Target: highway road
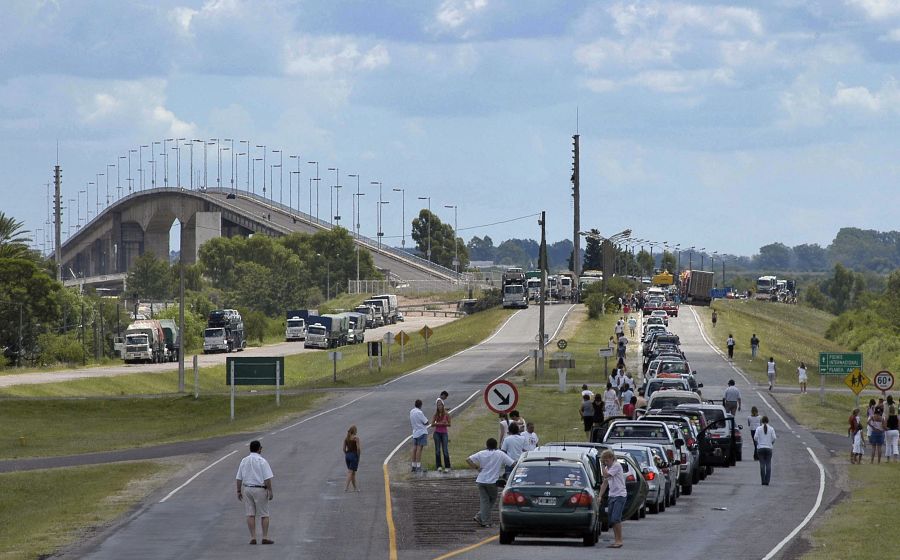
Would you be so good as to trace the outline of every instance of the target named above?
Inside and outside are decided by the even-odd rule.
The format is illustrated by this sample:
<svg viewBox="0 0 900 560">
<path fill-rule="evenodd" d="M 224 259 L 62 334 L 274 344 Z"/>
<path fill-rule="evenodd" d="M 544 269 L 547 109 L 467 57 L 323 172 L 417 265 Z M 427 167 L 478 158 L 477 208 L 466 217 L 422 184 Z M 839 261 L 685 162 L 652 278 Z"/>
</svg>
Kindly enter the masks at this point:
<svg viewBox="0 0 900 560">
<path fill-rule="evenodd" d="M 86 368 L 76 368 L 46 372 L 38 372 L 0 376 L 0 388 L 21 385 L 53 383 L 93 377 L 111 377 L 141 373 L 159 373 L 178 370 L 178 362 L 156 364 L 127 364 L 123 362 L 116 365 Z M 250 347 L 240 353 L 227 354 L 223 353 L 198 355 L 199 367 L 204 367 L 225 364 L 227 356 L 284 356 L 312 352 L 323 352 L 319 349 L 305 349 L 301 341 L 292 341 L 257 347 Z M 424 326 L 435 327 L 443 325 L 456 319 L 449 317 L 410 316 L 403 322 L 366 331 L 366 340 L 380 340 L 386 332 L 398 332 L 402 330 L 411 334 L 419 330 Z M 186 356 L 185 367 L 189 372 L 192 367 L 192 356 Z"/>
<path fill-rule="evenodd" d="M 408 413 L 417 397 L 423 400 L 428 411 L 441 389 L 450 391 L 449 406 L 456 406 L 523 358 L 534 345 L 538 312 L 535 306 L 514 314 L 494 335 L 481 344 L 369 391 L 343 396 L 329 408 L 263 435 L 263 455 L 269 459 L 275 473 L 271 536 L 276 545 L 249 549 L 243 507 L 235 497 L 234 476 L 241 458 L 247 454 L 247 445 L 229 446 L 213 454 L 202 471 L 181 473 L 125 521 L 65 555 L 71 558 L 111 559 L 240 558 L 336 558 L 359 559 L 388 557 L 389 544 L 381 463 L 410 432 Z M 345 467 L 340 445 L 350 424 L 358 425 L 363 448 L 359 477 L 362 493 L 344 493 Z M 570 306 L 548 306 L 547 317 L 548 332 L 554 333 Z"/>
<path fill-rule="evenodd" d="M 773 457 L 773 476 L 770 487 L 761 486 L 757 462 L 752 461 L 752 447 L 745 428 L 744 461 L 729 469 L 717 468 L 714 474 L 695 487 L 692 496 L 681 496 L 676 506 L 659 515 L 650 515 L 639 521 L 626 521 L 624 525 L 624 548 L 609 552 L 608 557 L 619 559 L 642 559 L 664 557 L 737 559 L 790 558 L 801 544 L 794 539 L 784 542 L 813 512 L 820 513 L 838 494 L 828 467 L 830 454 L 809 432 L 796 425 L 774 404 L 765 387 L 753 386 L 733 369 L 727 361 L 711 347 L 701 333 L 697 319 L 688 306 L 683 306 L 679 317 L 670 320 L 670 328 L 681 337 L 682 347 L 704 386 L 704 398 L 721 398 L 727 381 L 734 378 L 742 393 L 743 409 L 738 413 L 739 423 L 745 426 L 751 406 L 757 406 L 762 415 L 768 415 L 778 436 Z M 572 548 L 580 545 L 580 541 L 517 539 L 512 546 L 499 545 L 495 539 L 458 557 L 467 559 L 488 560 L 538 558 L 543 560 L 570 559 L 585 554 Z M 611 543 L 611 534 L 603 533 L 599 548 Z M 710 335 L 724 339 L 728 334 L 720 329 Z"/>
</svg>

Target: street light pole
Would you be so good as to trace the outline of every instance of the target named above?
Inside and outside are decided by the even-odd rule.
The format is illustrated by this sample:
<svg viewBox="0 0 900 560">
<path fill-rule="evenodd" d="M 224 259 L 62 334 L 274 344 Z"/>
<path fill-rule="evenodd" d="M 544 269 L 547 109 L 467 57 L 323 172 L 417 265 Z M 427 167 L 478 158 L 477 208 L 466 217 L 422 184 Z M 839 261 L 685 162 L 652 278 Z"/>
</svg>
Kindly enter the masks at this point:
<svg viewBox="0 0 900 560">
<path fill-rule="evenodd" d="M 314 164 L 316 167 L 316 176 L 313 180 L 311 177 L 311 182 L 314 180 L 316 183 L 316 209 L 315 213 L 316 221 L 319 222 L 319 184 L 320 180 L 319 171 L 319 161 L 308 161 L 308 164 Z M 310 188 L 310 214 L 312 214 L 312 191 Z"/>
<path fill-rule="evenodd" d="M 381 247 L 382 239 L 384 235 L 382 225 L 382 219 L 381 215 L 382 209 L 382 187 L 383 185 L 381 181 L 371 181 L 370 184 L 379 186 L 379 196 L 376 215 L 377 217 L 377 239 L 379 247 Z"/>
<path fill-rule="evenodd" d="M 266 145 L 257 145 L 256 148 L 262 148 L 263 154 L 263 159 L 262 157 L 263 165 L 263 197 L 265 200 L 266 190 L 265 176 L 266 158 Z"/>
<path fill-rule="evenodd" d="M 428 260 L 431 261 L 432 250 L 431 249 L 431 223 L 432 219 L 431 208 L 431 197 L 421 197 L 421 196 L 417 198 L 420 200 L 427 200 L 428 204 L 428 209 L 429 213 L 427 225 L 427 250 L 426 255 Z"/>
<path fill-rule="evenodd" d="M 297 170 L 296 172 L 298 179 L 297 187 L 298 189 L 297 211 L 299 212 L 301 208 L 300 187 L 300 165 L 301 163 L 300 154 L 298 154 L 289 156 L 289 159 L 297 159 Z M 289 190 L 290 188 L 290 177 L 289 179 Z M 310 192 L 310 203 L 311 201 L 311 190 Z M 295 172 L 291 172 L 292 174 Z"/>
<path fill-rule="evenodd" d="M 280 167 L 280 179 L 279 183 L 280 197 L 279 203 L 283 205 L 283 154 L 282 150 L 272 150 L 272 153 L 279 153 L 279 163 L 276 167 Z M 290 194 L 290 187 L 289 189 L 289 196 Z"/>
<path fill-rule="evenodd" d="M 339 168 L 335 167 L 327 169 L 330 171 L 335 171 L 336 177 L 335 183 L 330 191 L 330 196 L 332 220 L 332 225 L 340 225 L 339 204 L 339 190 L 341 187 L 339 177 Z M 335 198 L 338 205 L 335 208 Z"/>
<path fill-rule="evenodd" d="M 459 265 L 458 252 L 457 229 L 457 215 L 458 205 L 445 205 L 445 208 L 452 208 L 454 211 L 454 236 L 453 240 L 454 244 L 454 262 L 455 272 L 459 275 Z"/>
<path fill-rule="evenodd" d="M 401 245 L 404 249 L 405 247 L 405 188 L 393 188 L 393 192 L 401 192 L 402 206 L 402 213 L 401 224 L 402 238 Z"/>
</svg>

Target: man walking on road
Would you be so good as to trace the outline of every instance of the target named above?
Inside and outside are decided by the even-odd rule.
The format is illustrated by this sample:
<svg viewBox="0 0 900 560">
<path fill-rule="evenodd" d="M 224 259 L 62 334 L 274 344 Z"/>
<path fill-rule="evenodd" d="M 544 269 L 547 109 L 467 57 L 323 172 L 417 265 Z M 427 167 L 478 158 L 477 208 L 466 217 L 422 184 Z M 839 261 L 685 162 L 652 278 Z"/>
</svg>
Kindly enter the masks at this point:
<svg viewBox="0 0 900 560">
<path fill-rule="evenodd" d="M 411 472 L 417 472 L 421 471 L 421 459 L 422 451 L 427 444 L 427 437 L 429 421 L 422 411 L 422 401 L 417 399 L 409 414 L 412 432 L 412 440 L 413 444 L 411 464 Z"/>
<path fill-rule="evenodd" d="M 257 440 L 253 440 L 250 444 L 250 454 L 242 459 L 236 475 L 237 498 L 244 503 L 247 522 L 251 537 L 249 544 L 257 545 L 256 520 L 257 515 L 261 518 L 262 538 L 262 544 L 274 544 L 273 540 L 268 539 L 269 519 L 268 502 L 274 498 L 272 483 L 273 474 L 269 464 L 261 455 L 261 443 Z"/>
<path fill-rule="evenodd" d="M 475 521 L 484 527 L 490 527 L 492 523 L 492 512 L 497 499 L 497 488 L 496 483 L 500 476 L 501 468 L 513 465 L 513 460 L 502 451 L 497 449 L 497 440 L 490 437 L 486 442 L 486 449 L 478 452 L 468 457 L 467 462 L 470 467 L 478 470 L 476 481 L 479 490 L 480 510 L 474 517 Z"/>
<path fill-rule="evenodd" d="M 760 342 L 755 332 L 750 339 L 751 355 L 751 360 L 756 358 L 759 348 L 759 344 Z"/>
<path fill-rule="evenodd" d="M 728 353 L 728 358 L 733 361 L 734 348 L 735 344 L 735 340 L 730 333 L 726 341 Z"/>
<path fill-rule="evenodd" d="M 774 387 L 776 376 L 776 364 L 774 360 L 774 357 L 770 357 L 767 363 L 767 375 L 769 383 L 769 390 L 771 391 Z"/>
<path fill-rule="evenodd" d="M 733 415 L 731 416 L 736 416 L 736 411 L 741 410 L 741 397 L 739 389 L 735 385 L 735 381 L 732 379 L 728 381 L 728 386 L 724 392 L 723 405 L 727 412 Z"/>
</svg>

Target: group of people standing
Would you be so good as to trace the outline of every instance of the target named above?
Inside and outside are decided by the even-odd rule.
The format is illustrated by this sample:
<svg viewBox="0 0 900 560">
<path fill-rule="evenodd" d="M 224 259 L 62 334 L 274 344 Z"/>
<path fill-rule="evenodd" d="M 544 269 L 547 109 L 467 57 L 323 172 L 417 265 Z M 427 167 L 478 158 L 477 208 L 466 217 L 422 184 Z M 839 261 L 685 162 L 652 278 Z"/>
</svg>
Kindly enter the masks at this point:
<svg viewBox="0 0 900 560">
<path fill-rule="evenodd" d="M 422 452 L 427 445 L 429 427 L 433 427 L 433 437 L 435 448 L 435 469 L 439 472 L 448 472 L 452 470 L 449 451 L 449 429 L 451 425 L 451 417 L 445 402 L 449 395 L 448 391 L 442 391 L 435 401 L 435 411 L 430 420 L 422 410 L 423 403 L 420 399 L 416 399 L 409 415 L 412 433 L 411 472 L 423 472 L 421 461 Z"/>
<path fill-rule="evenodd" d="M 861 464 L 867 441 L 871 448 L 870 463 L 881 462 L 882 454 L 886 457 L 886 462 L 890 462 L 892 457 L 896 461 L 900 461 L 900 425 L 897 408 L 892 395 L 888 395 L 886 399 L 880 398 L 877 403 L 875 399 L 870 399 L 867 411 L 867 419 L 864 425 L 861 420 L 859 407 L 854 409 L 849 419 L 848 433 L 852 443 L 850 460 L 851 464 Z M 863 437 L 863 428 L 867 434 Z"/>
</svg>

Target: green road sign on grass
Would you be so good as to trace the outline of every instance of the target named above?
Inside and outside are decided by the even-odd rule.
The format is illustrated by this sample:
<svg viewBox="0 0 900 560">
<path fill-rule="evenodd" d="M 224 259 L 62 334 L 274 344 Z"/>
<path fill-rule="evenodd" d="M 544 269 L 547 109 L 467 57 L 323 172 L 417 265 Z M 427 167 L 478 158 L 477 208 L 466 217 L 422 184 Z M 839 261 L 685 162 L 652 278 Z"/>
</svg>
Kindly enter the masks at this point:
<svg viewBox="0 0 900 560">
<path fill-rule="evenodd" d="M 284 357 L 279 355 L 274 357 L 226 357 L 226 384 L 231 386 L 231 420 L 234 420 L 235 408 L 236 385 L 275 385 L 276 405 L 280 406 L 280 389 L 283 384 L 284 374 Z"/>
<path fill-rule="evenodd" d="M 863 365 L 863 354 L 860 352 L 821 352 L 819 355 L 819 372 L 823 375 L 836 375 L 845 376 L 857 369 L 862 371 Z"/>
</svg>

